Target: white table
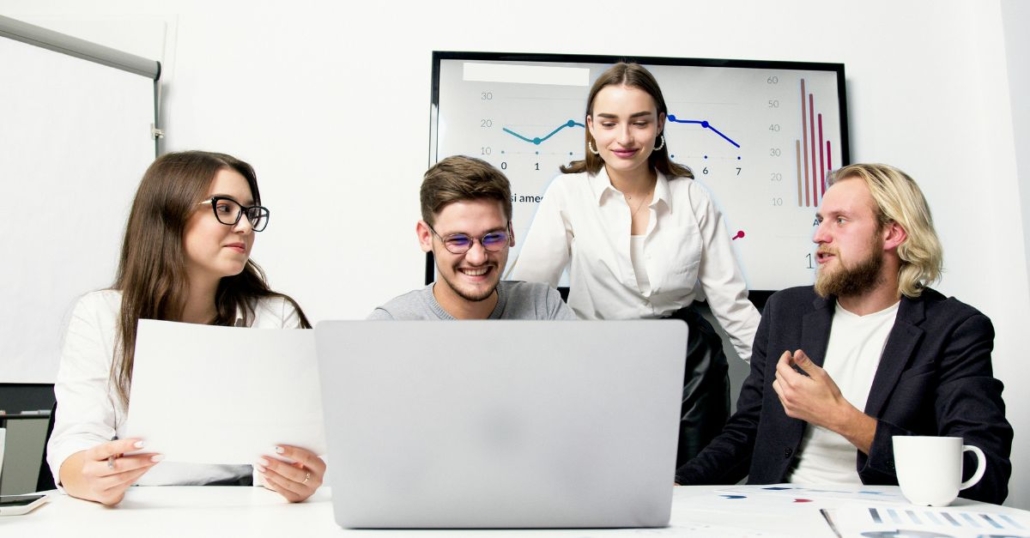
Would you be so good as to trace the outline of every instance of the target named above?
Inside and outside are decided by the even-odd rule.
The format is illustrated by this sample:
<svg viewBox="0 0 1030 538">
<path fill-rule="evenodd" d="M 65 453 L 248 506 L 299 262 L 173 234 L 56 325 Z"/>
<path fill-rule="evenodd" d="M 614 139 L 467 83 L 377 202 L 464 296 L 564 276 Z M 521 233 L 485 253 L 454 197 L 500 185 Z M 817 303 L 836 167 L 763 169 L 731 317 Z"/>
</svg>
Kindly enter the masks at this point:
<svg viewBox="0 0 1030 538">
<path fill-rule="evenodd" d="M 113 509 L 53 492 L 50 502 L 27 515 L 0 518 L 0 537 L 81 537 L 102 536 L 113 538 L 203 536 L 235 536 L 258 537 L 373 535 L 377 538 L 391 538 L 395 536 L 459 536 L 466 538 L 488 535 L 577 538 L 616 535 L 696 536 L 713 537 L 749 536 L 836 537 L 820 510 L 834 510 L 842 505 L 842 499 L 812 497 L 812 502 L 797 502 L 792 498 L 762 497 L 754 487 L 737 487 L 733 490 L 751 498 L 738 500 L 728 498 L 726 487 L 676 487 L 674 493 L 671 526 L 660 529 L 497 530 L 441 531 L 420 530 L 360 531 L 340 528 L 334 521 L 329 488 L 324 488 L 305 503 L 291 505 L 274 493 L 258 487 L 139 487 L 130 489 L 122 503 Z M 1030 523 L 1030 512 L 959 499 L 952 506 L 991 513 L 1008 513 Z M 887 494 L 897 493 L 897 488 L 879 488 Z M 1030 536 L 1030 525 L 1025 532 Z"/>
</svg>

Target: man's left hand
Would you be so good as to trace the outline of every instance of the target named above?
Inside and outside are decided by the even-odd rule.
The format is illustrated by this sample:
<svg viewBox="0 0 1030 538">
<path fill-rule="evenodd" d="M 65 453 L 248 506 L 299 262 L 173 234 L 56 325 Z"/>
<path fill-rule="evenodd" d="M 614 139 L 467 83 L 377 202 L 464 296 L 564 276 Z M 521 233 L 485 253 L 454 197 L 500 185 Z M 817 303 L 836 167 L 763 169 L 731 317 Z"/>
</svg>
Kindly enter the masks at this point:
<svg viewBox="0 0 1030 538">
<path fill-rule="evenodd" d="M 842 435 L 859 449 L 868 454 L 875 434 L 876 420 L 861 412 L 844 398 L 839 388 L 825 370 L 812 362 L 801 349 L 792 353 L 786 350 L 777 362 L 775 379 L 772 385 L 787 415 L 830 430 Z M 801 374 L 795 368 L 801 369 Z"/>
<path fill-rule="evenodd" d="M 778 361 L 773 387 L 787 415 L 832 430 L 832 425 L 836 419 L 835 415 L 842 406 L 850 406 L 841 393 L 837 385 L 823 369 L 812 362 L 802 350 L 797 350 L 792 354 L 786 350 Z M 803 374 L 795 370 L 795 366 L 805 373 Z"/>
</svg>

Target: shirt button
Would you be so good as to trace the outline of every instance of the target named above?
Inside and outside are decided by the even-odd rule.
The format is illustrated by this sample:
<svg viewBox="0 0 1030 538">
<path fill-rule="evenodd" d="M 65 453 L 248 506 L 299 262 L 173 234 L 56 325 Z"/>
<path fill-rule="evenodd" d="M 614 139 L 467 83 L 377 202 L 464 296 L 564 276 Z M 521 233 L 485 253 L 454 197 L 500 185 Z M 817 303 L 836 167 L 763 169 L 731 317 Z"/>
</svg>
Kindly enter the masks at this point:
<svg viewBox="0 0 1030 538">
<path fill-rule="evenodd" d="M 790 458 L 793 454 L 794 452 L 793 448 L 786 448 L 784 451 L 784 458 L 786 459 Z"/>
</svg>

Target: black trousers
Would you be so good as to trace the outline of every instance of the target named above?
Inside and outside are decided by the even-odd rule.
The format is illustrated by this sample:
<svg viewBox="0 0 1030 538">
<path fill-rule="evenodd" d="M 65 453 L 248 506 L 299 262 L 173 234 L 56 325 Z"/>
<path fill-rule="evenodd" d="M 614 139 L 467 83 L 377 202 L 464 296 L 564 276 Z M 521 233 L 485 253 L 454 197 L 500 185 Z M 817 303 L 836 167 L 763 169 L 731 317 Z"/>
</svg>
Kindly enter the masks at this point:
<svg viewBox="0 0 1030 538">
<path fill-rule="evenodd" d="M 697 307 L 692 305 L 675 312 L 667 317 L 684 320 L 689 328 L 682 398 L 676 468 L 682 466 L 695 456 L 716 436 L 721 432 L 730 415 L 730 386 L 728 374 L 728 365 L 721 339 L 712 326 L 701 314 Z"/>
</svg>

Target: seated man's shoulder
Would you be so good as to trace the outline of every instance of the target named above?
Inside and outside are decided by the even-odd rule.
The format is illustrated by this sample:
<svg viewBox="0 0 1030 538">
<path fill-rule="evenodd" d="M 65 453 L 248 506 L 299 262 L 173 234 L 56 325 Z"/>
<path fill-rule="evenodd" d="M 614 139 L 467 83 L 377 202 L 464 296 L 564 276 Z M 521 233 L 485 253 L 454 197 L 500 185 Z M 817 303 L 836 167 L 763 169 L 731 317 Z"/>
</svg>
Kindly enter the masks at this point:
<svg viewBox="0 0 1030 538">
<path fill-rule="evenodd" d="M 946 296 L 931 288 L 924 288 L 918 299 L 924 306 L 927 318 L 934 319 L 949 320 L 959 323 L 965 322 L 968 318 L 981 317 L 989 323 L 988 317 L 976 308 L 952 296 Z"/>
<path fill-rule="evenodd" d="M 438 316 L 431 315 L 432 307 L 426 303 L 426 288 L 421 288 L 397 296 L 378 307 L 371 313 L 367 319 L 372 320 L 414 320 L 433 319 Z"/>
<path fill-rule="evenodd" d="M 503 292 L 510 299 L 522 302 L 541 302 L 550 303 L 556 301 L 562 301 L 561 296 L 557 289 L 546 283 L 508 280 L 499 282 L 499 287 L 503 287 Z"/>
<path fill-rule="evenodd" d="M 510 319 L 561 320 L 573 320 L 577 317 L 564 302 L 558 290 L 545 283 L 518 281 L 501 281 L 498 287 L 499 293 L 503 294 L 500 317 Z"/>
<path fill-rule="evenodd" d="M 819 307 L 826 303 L 825 299 L 820 297 L 814 290 L 813 286 L 800 286 L 784 289 L 776 292 L 770 296 L 766 304 L 766 310 L 788 309 L 795 310 L 801 308 L 808 308 Z"/>
<path fill-rule="evenodd" d="M 506 292 L 510 294 L 529 295 L 546 295 L 552 292 L 558 294 L 557 290 L 553 288 L 547 283 L 522 281 L 518 280 L 502 280 L 498 285 L 504 287 Z"/>
</svg>

